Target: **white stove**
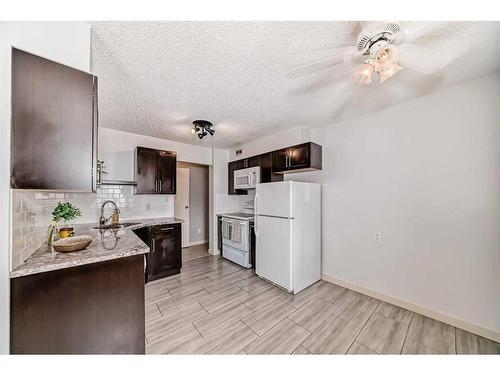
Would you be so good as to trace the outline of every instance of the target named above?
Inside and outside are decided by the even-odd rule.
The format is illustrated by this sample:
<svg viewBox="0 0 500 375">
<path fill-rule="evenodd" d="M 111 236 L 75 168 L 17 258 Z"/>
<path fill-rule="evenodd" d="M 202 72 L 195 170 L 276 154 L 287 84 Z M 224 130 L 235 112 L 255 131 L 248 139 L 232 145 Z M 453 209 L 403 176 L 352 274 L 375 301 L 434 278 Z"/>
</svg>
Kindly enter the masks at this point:
<svg viewBox="0 0 500 375">
<path fill-rule="evenodd" d="M 222 216 L 222 256 L 225 258 L 246 268 L 252 268 L 250 253 L 250 221 L 253 221 L 254 215 L 246 213 L 229 213 L 227 214 L 221 214 L 218 216 Z"/>
</svg>

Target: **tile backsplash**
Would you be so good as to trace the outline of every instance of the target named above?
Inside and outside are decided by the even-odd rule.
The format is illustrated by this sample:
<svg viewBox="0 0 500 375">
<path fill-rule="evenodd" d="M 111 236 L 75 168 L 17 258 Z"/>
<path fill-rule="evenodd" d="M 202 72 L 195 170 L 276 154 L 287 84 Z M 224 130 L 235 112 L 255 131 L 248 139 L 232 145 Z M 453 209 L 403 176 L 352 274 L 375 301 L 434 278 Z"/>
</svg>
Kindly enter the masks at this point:
<svg viewBox="0 0 500 375">
<path fill-rule="evenodd" d="M 25 190 L 11 190 L 12 214 L 11 239 L 12 243 L 11 260 L 11 269 L 14 269 L 45 243 L 47 239 L 49 226 L 52 220 L 52 211 L 59 201 L 64 202 L 70 202 L 81 210 L 82 215 L 72 223 L 97 223 L 99 218 L 101 204 L 108 199 L 114 201 L 120 209 L 120 218 L 124 220 L 129 219 L 135 219 L 174 216 L 174 195 L 134 195 L 134 186 L 120 185 L 106 185 L 97 189 L 97 193 L 52 192 Z M 106 206 L 105 215 L 109 216 L 112 210 L 112 206 Z"/>
</svg>

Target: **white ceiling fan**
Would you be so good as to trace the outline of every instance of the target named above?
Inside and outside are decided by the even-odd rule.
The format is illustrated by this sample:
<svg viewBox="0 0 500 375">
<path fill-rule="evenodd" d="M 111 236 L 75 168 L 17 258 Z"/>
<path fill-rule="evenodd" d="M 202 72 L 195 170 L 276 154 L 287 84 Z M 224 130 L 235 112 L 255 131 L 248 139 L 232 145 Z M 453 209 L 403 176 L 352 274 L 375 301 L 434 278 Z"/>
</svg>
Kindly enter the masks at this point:
<svg viewBox="0 0 500 375">
<path fill-rule="evenodd" d="M 293 67 L 288 73 L 288 77 L 296 79 L 311 74 L 328 69 L 343 86 L 342 93 L 343 105 L 348 99 L 351 92 L 361 86 L 377 84 L 383 86 L 383 83 L 404 69 L 410 70 L 422 75 L 434 74 L 442 70 L 465 53 L 470 45 L 467 39 L 462 37 L 456 38 L 454 34 L 446 29 L 448 23 L 438 22 L 426 23 L 374 22 L 360 23 L 362 30 L 357 37 L 346 47 L 319 50 L 306 52 L 309 62 Z M 437 49 L 435 41 L 439 41 Z M 430 43 L 431 47 L 423 46 Z M 318 59 L 318 55 L 324 56 Z"/>
</svg>

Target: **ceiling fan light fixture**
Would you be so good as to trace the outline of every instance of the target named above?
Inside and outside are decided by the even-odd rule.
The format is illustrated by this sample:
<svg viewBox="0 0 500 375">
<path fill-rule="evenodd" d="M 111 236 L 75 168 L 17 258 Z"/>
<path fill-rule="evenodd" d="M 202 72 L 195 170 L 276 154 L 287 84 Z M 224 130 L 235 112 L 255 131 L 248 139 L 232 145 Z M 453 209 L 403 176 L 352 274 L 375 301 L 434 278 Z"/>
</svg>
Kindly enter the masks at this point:
<svg viewBox="0 0 500 375">
<path fill-rule="evenodd" d="M 394 45 L 388 44 L 376 50 L 374 61 L 374 70 L 380 74 L 380 82 L 383 82 L 394 75 L 403 68 L 398 64 L 399 58 L 399 48 Z"/>
<path fill-rule="evenodd" d="M 403 69 L 402 67 L 397 64 L 391 64 L 393 65 L 387 67 L 380 71 L 379 70 L 380 78 L 380 82 L 383 82 L 394 75 L 398 72 Z"/>
<path fill-rule="evenodd" d="M 353 76 L 353 80 L 357 83 L 361 85 L 368 85 L 371 83 L 372 79 L 372 75 L 374 71 L 373 59 L 368 59 L 363 63 L 359 65 L 355 72 Z"/>
</svg>

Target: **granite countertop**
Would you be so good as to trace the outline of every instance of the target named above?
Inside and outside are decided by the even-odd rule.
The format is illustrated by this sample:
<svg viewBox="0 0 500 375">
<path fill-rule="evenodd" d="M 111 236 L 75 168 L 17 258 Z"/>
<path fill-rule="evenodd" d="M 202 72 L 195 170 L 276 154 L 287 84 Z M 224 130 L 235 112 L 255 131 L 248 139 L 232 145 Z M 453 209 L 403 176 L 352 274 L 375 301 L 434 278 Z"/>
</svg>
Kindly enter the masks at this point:
<svg viewBox="0 0 500 375">
<path fill-rule="evenodd" d="M 89 235 L 93 237 L 93 241 L 86 249 L 70 253 L 62 253 L 51 250 L 46 244 L 39 249 L 34 253 L 20 265 L 10 272 L 10 278 L 19 277 L 39 273 L 99 262 L 136 255 L 148 253 L 150 250 L 148 246 L 137 237 L 133 230 L 148 226 L 165 224 L 182 223 L 181 219 L 171 217 L 142 219 L 123 220 L 121 223 L 139 223 L 134 225 L 129 226 L 118 229 L 109 229 L 105 230 L 93 229 L 97 224 L 74 224 L 76 235 Z"/>
</svg>

